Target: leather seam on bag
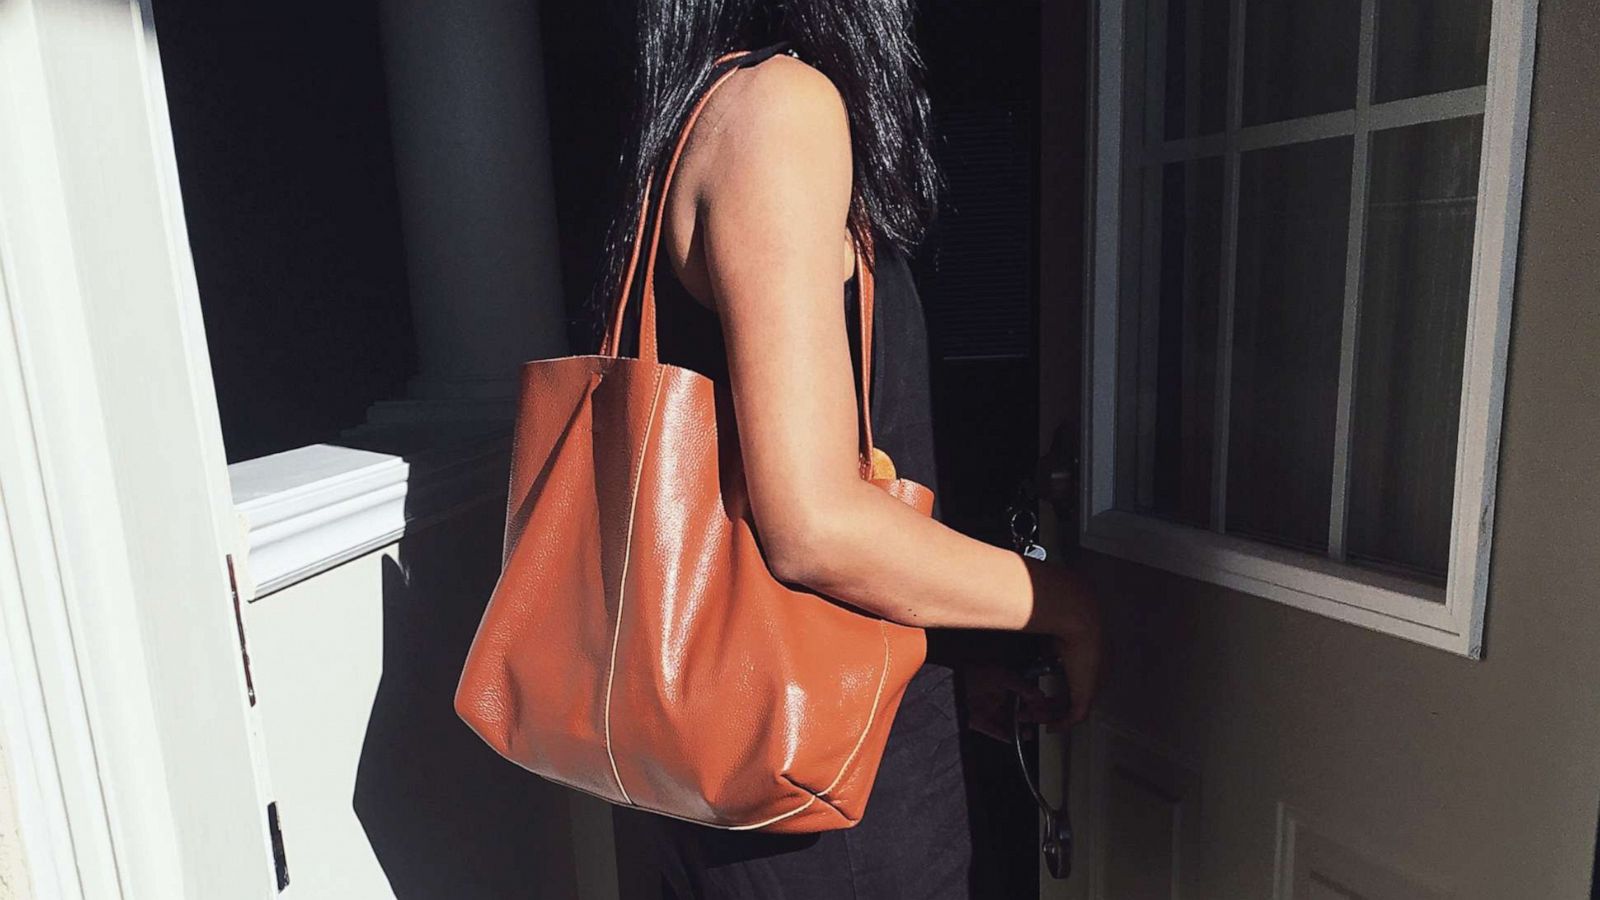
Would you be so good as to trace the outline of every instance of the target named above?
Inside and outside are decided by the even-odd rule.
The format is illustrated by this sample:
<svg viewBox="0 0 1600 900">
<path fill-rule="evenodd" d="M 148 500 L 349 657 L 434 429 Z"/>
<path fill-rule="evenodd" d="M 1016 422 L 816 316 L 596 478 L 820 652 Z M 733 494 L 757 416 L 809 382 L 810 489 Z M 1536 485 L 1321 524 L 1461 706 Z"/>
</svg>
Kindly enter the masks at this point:
<svg viewBox="0 0 1600 900">
<path fill-rule="evenodd" d="M 783 815 L 786 816 L 809 808 L 815 801 L 821 801 L 823 805 L 832 810 L 847 822 L 854 822 L 858 821 L 847 814 L 825 796 L 826 791 L 816 792 L 804 786 L 785 773 L 780 776 L 793 787 L 806 793 L 809 798 L 799 809 Z"/>
<path fill-rule="evenodd" d="M 614 752 L 611 733 L 611 706 L 616 668 L 616 662 L 626 591 L 626 583 L 631 557 L 631 548 L 640 488 L 651 435 L 659 406 L 662 375 L 659 366 L 655 373 L 654 390 L 650 412 L 641 444 L 638 466 L 631 488 L 628 520 L 623 549 L 623 559 L 619 577 L 616 613 L 608 671 L 605 703 L 603 717 L 606 751 L 618 789 L 627 804 L 634 804 L 621 779 Z"/>
<path fill-rule="evenodd" d="M 884 660 L 879 682 L 869 712 L 868 718 L 854 746 L 846 758 L 838 773 L 830 784 L 820 792 L 819 796 L 825 796 L 837 786 L 851 766 L 865 741 L 873 726 L 887 679 L 892 666 L 892 647 L 887 634 L 887 629 L 881 619 L 879 624 L 884 646 Z"/>
<path fill-rule="evenodd" d="M 848 821 L 854 821 L 834 804 L 826 798 L 848 771 L 875 722 L 877 709 L 892 666 L 892 647 L 887 635 L 887 628 L 880 619 L 880 634 L 884 643 L 884 660 L 879 682 L 867 719 L 854 746 L 831 783 L 820 792 L 812 791 L 796 782 L 786 773 L 780 773 L 781 777 L 790 784 L 810 795 L 806 802 L 794 809 L 758 823 L 724 827 L 728 830 L 754 830 L 766 827 L 803 812 L 819 800 Z"/>
</svg>

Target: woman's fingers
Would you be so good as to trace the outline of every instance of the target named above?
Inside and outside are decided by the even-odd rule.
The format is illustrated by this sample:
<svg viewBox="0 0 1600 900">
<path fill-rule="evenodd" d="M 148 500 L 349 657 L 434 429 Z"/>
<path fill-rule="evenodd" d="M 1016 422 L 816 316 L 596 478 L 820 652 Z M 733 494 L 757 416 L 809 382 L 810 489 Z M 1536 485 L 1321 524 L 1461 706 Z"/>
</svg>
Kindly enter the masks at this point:
<svg viewBox="0 0 1600 900">
<path fill-rule="evenodd" d="M 1085 637 L 1060 640 L 1058 646 L 1068 689 L 1068 710 L 1063 720 L 1066 725 L 1076 724 L 1087 718 L 1092 702 L 1097 691 L 1102 662 L 1102 649 L 1097 631 Z"/>
<path fill-rule="evenodd" d="M 1023 721 L 1038 724 L 1054 724 L 1066 718 L 1071 710 L 1070 696 L 1065 694 L 1052 696 L 1039 692 L 1036 700 L 1024 703 L 1020 713 Z"/>
<path fill-rule="evenodd" d="M 968 724 L 971 729 L 981 734 L 1001 742 L 1010 742 L 1012 738 L 1009 723 L 1003 720 L 994 709 L 982 710 L 973 710 L 969 715 Z"/>
<path fill-rule="evenodd" d="M 1025 731 L 1031 731 L 1034 723 L 1048 719 L 1051 714 L 1051 700 L 1031 681 L 1006 666 L 986 664 L 971 664 L 965 670 L 965 687 L 968 727 L 981 734 L 1002 742 L 1010 742 L 1013 737 L 1013 709 L 1017 709 L 1017 717 L 1025 724 Z"/>
<path fill-rule="evenodd" d="M 997 740 L 1012 740 L 1013 714 L 1028 727 L 1043 725 L 1050 731 L 1081 722 L 1087 717 L 1098 687 L 1103 656 L 1097 629 L 1085 633 L 1058 639 L 1055 646 L 1062 663 L 1067 690 L 1058 695 L 1048 695 L 1032 680 L 1002 666 L 973 666 L 968 673 L 968 724 L 973 730 Z"/>
</svg>

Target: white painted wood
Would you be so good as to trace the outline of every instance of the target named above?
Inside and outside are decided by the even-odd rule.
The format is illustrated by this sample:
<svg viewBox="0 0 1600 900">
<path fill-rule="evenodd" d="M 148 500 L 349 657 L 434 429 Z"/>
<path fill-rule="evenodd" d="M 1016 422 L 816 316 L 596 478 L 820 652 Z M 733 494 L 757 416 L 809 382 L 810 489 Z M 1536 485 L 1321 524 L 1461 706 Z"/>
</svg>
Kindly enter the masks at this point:
<svg viewBox="0 0 1600 900">
<path fill-rule="evenodd" d="M 1224 161 L 1223 208 L 1218 322 L 1213 454 L 1211 527 L 1218 532 L 1225 530 L 1231 429 L 1231 391 L 1233 360 L 1233 342 L 1237 276 L 1236 251 L 1238 231 L 1241 154 L 1239 136 L 1242 120 L 1244 61 L 1242 49 L 1244 43 L 1246 0 L 1233 0 L 1231 7 L 1228 93 L 1224 136 L 1226 154 Z"/>
<path fill-rule="evenodd" d="M 31 900 L 35 896 L 29 876 L 25 853 L 20 838 L 19 819 L 14 801 L 15 789 L 3 733 L 0 733 L 0 898 L 7 900 Z"/>
<path fill-rule="evenodd" d="M 1166 141 L 1146 148 L 1143 162 L 1170 162 L 1220 155 L 1228 150 L 1230 133 L 1235 133 L 1239 149 L 1247 151 L 1351 135 L 1359 130 L 1354 109 L 1332 112 L 1249 126 L 1238 123 L 1227 132 Z M 1483 113 L 1487 89 L 1483 86 L 1474 86 L 1436 94 L 1405 98 L 1367 105 L 1367 126 L 1372 130 L 1382 130 Z"/>
<path fill-rule="evenodd" d="M 1439 886 L 1444 879 L 1407 872 L 1385 859 L 1378 849 L 1369 847 L 1356 835 L 1336 839 L 1325 824 L 1308 824 L 1305 814 L 1281 801 L 1277 808 L 1276 854 L 1274 872 L 1274 900 L 1446 900 L 1452 893 Z"/>
<path fill-rule="evenodd" d="M 0 464 L 19 597 L 5 600 L 8 650 L 25 641 L 30 652 L 12 657 L 25 741 L 12 745 L 40 786 L 30 843 L 48 860 L 59 897 L 268 897 L 275 893 L 265 819 L 267 797 L 254 718 L 249 710 L 225 559 L 238 545 L 180 199 L 149 7 L 129 0 L 20 0 L 0 5 L 0 251 L 8 340 L 0 360 L 0 396 L 7 423 Z M 13 632 L 19 609 L 27 624 Z M 59 788 L 59 805 L 44 795 Z"/>
<path fill-rule="evenodd" d="M 238 522 L 248 551 L 236 561 L 242 596 L 251 602 L 388 544 L 428 524 L 443 520 L 486 502 L 504 503 L 510 439 L 508 423 L 470 417 L 454 423 L 431 415 L 451 408 L 445 404 L 427 404 L 416 407 L 429 415 L 405 425 L 362 426 L 349 433 L 350 443 L 383 446 L 386 452 L 329 444 L 316 444 L 233 464 L 228 469 Z"/>
<path fill-rule="evenodd" d="M 1345 561 L 1346 518 L 1349 494 L 1351 427 L 1363 281 L 1371 149 L 1370 110 L 1374 79 L 1377 12 L 1376 0 L 1363 0 L 1361 7 L 1349 210 L 1348 217 L 1343 311 L 1342 315 L 1328 540 L 1329 556 L 1336 561 Z"/>
<path fill-rule="evenodd" d="M 452 480 L 459 502 L 447 518 L 405 522 L 403 539 L 296 581 L 244 607 L 266 747 L 293 881 L 286 895 L 303 900 L 391 900 L 395 897 L 500 897 L 541 890 L 552 897 L 614 898 L 618 890 L 610 805 L 549 783 L 495 757 L 456 717 L 448 701 L 466 652 L 464 622 L 476 624 L 499 561 L 496 552 L 483 552 L 502 522 L 504 486 L 496 504 L 488 504 L 462 480 Z M 503 476 L 507 462 L 502 452 L 497 470 Z M 488 822 L 492 831 L 471 834 Z"/>
<path fill-rule="evenodd" d="M 358 768 L 383 671 L 384 615 L 383 567 L 396 565 L 397 551 L 393 544 L 294 584 L 246 608 L 255 678 L 260 695 L 266 747 L 271 764 L 291 876 L 290 896 L 298 900 L 389 900 L 396 896 L 353 807 Z"/>
<path fill-rule="evenodd" d="M 1112 511 L 1097 517 L 1081 538 L 1085 547 L 1269 599 L 1332 618 L 1475 658 L 1478 650 L 1459 629 L 1445 601 L 1445 592 L 1432 586 L 1353 567 L 1313 555 L 1126 512 Z"/>
<path fill-rule="evenodd" d="M 1124 106 L 1115 99 L 1124 96 L 1122 0 L 1106 0 L 1095 7 L 1095 39 L 1091 65 L 1093 94 L 1097 99 L 1091 117 L 1092 178 L 1085 212 L 1092 250 L 1086 262 L 1086 284 L 1091 298 L 1114 297 L 1119 291 L 1122 172 L 1119 155 Z M 1114 507 L 1114 480 L 1113 468 L 1116 409 L 1117 310 L 1115 303 L 1084 303 L 1084 407 L 1082 447 L 1085 464 L 1080 527 L 1085 527 L 1091 516 Z M 1105 464 L 1086 465 L 1091 458 Z"/>
<path fill-rule="evenodd" d="M 1085 895 L 1096 900 L 1138 900 L 1145 897 L 1175 900 L 1191 896 L 1202 854 L 1200 767 L 1158 744 L 1099 716 L 1082 726 L 1090 770 L 1084 832 L 1092 837 L 1080 851 L 1081 873 L 1087 888 Z"/>
<path fill-rule="evenodd" d="M 1456 625 L 1472 649 L 1480 645 L 1486 607 L 1507 356 L 1513 299 L 1538 14 L 1538 1 L 1502 2 L 1493 4 L 1488 88 L 1476 218 L 1476 227 L 1458 441 L 1450 555 L 1448 603 Z"/>
<path fill-rule="evenodd" d="M 254 600 L 399 539 L 405 529 L 408 464 L 398 456 L 320 443 L 236 464 L 228 467 L 237 510 L 246 531 L 249 551 L 243 566 L 253 586 L 247 595 Z"/>
<path fill-rule="evenodd" d="M 97 775 L 81 679 L 72 664 L 71 628 L 56 561 L 42 475 L 4 277 L 0 277 L 0 419 L 7 424 L 0 434 L 0 620 L 5 652 L 0 654 L 0 735 L 10 750 L 19 839 L 28 846 L 32 885 L 41 897 L 83 898 L 85 882 L 110 894 L 116 890 L 115 862 L 104 805 L 95 794 Z M 7 267 L 0 256 L 0 276 Z"/>
<path fill-rule="evenodd" d="M 1164 133 L 1166 70 L 1166 7 L 1159 4 L 1148 5 L 1136 3 L 1127 12 L 1142 23 L 1133 33 L 1142 33 L 1142 79 L 1128 86 L 1129 96 L 1143 96 L 1151 99 L 1141 107 L 1141 126 L 1137 132 L 1130 130 L 1125 155 L 1131 157 L 1143 155 L 1145 147 L 1160 144 Z M 1158 359 L 1156 353 L 1137 352 L 1137 381 L 1133 391 L 1124 393 L 1124 402 L 1131 402 L 1135 411 L 1133 495 L 1144 508 L 1154 503 L 1154 470 L 1141 461 L 1154 458 L 1157 403 L 1159 384 Z M 1159 169 L 1140 169 L 1129 165 L 1129 175 L 1137 180 L 1133 188 L 1142 207 L 1134 229 L 1140 236 L 1139 258 L 1146 261 L 1162 260 L 1164 173 Z M 1138 279 L 1137 285 L 1127 284 L 1137 310 L 1135 346 L 1145 350 L 1159 341 L 1161 273 L 1159 264 L 1137 265 L 1125 271 Z"/>
<path fill-rule="evenodd" d="M 1487 86 L 1379 104 L 1328 114 L 1243 129 L 1238 110 L 1243 60 L 1231 52 L 1229 126 L 1223 135 L 1164 142 L 1155 154 L 1162 161 L 1225 153 L 1223 292 L 1219 339 L 1213 532 L 1225 529 L 1225 512 L 1238 154 L 1249 149 L 1484 113 L 1484 132 L 1458 448 L 1449 576 L 1444 592 L 1370 574 L 1332 562 L 1150 519 L 1135 523 L 1114 507 L 1118 335 L 1124 227 L 1118 209 L 1127 161 L 1123 153 L 1126 45 L 1123 0 L 1102 0 L 1095 54 L 1094 183 L 1088 220 L 1092 242 L 1090 301 L 1086 306 L 1084 503 L 1080 526 L 1086 546 L 1233 587 L 1336 618 L 1476 658 L 1481 647 L 1500 422 L 1533 63 L 1537 0 L 1499 0 L 1494 4 Z M 1353 361 L 1355 317 L 1348 314 L 1340 359 Z M 1242 45 L 1244 3 L 1235 0 L 1233 47 Z M 1364 23 L 1363 68 L 1371 68 L 1372 22 Z M 1336 472 L 1334 490 L 1345 490 L 1346 471 Z M 1341 406 L 1348 405 L 1348 377 L 1342 377 Z M 1352 224 L 1351 240 L 1359 240 L 1363 229 Z M 1348 436 L 1348 411 L 1340 435 Z"/>
</svg>

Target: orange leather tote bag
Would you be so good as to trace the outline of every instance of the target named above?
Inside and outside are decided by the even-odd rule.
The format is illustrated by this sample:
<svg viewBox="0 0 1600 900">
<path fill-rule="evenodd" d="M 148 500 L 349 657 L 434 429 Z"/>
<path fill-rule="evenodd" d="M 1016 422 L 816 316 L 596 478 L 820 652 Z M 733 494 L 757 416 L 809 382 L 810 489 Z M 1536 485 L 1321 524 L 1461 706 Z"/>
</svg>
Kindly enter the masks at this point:
<svg viewBox="0 0 1600 900">
<path fill-rule="evenodd" d="M 687 117 L 660 185 L 643 273 L 637 359 L 618 355 L 622 325 L 645 231 L 648 187 L 621 291 L 600 354 L 529 362 L 522 370 L 504 543 L 503 569 L 471 648 L 454 701 L 458 713 L 495 751 L 536 774 L 608 800 L 715 827 L 790 833 L 848 828 L 862 817 L 896 709 L 925 655 L 925 634 L 776 580 L 764 562 L 747 495 L 730 404 L 704 375 L 657 362 L 653 281 L 666 195 L 686 138 L 707 99 L 738 67 L 736 62 L 718 75 Z M 892 463 L 872 446 L 867 389 L 858 389 L 864 477 L 928 515 L 934 497 L 927 488 L 893 476 Z M 857 253 L 861 386 L 870 385 L 872 281 L 869 250 Z"/>
</svg>

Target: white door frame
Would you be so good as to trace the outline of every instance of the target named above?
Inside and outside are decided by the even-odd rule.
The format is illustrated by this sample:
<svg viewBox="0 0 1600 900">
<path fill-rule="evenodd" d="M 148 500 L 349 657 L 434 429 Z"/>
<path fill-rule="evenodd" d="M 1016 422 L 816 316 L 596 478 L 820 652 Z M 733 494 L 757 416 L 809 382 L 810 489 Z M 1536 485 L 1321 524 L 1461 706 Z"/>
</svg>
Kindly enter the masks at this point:
<svg viewBox="0 0 1600 900">
<path fill-rule="evenodd" d="M 14 767 L 20 826 L 34 891 L 39 898 L 247 898 L 276 894 L 258 733 L 249 700 L 227 564 L 238 539 L 181 199 L 149 0 L 11 0 L 0 4 L 0 422 L 0 627 L 0 728 Z"/>
</svg>

